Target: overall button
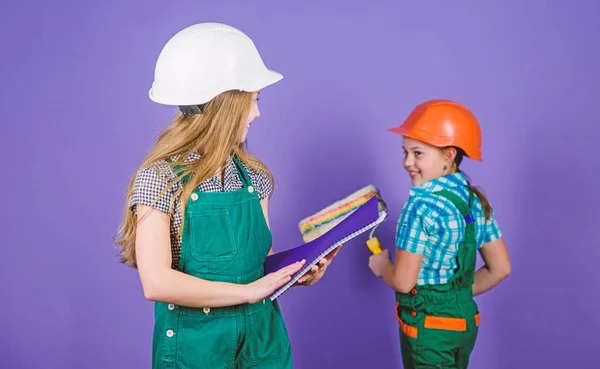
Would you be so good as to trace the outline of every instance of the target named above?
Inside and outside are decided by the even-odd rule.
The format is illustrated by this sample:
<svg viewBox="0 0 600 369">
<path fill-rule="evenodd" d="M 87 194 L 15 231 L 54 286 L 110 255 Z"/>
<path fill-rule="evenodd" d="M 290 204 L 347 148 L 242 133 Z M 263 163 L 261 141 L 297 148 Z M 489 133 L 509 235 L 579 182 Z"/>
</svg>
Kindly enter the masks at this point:
<svg viewBox="0 0 600 369">
<path fill-rule="evenodd" d="M 249 186 L 248 188 L 248 192 L 251 193 L 255 192 L 254 191 L 254 187 L 253 186 Z"/>
<path fill-rule="evenodd" d="M 166 331 L 166 336 L 169 337 L 169 338 L 174 336 L 174 331 L 169 329 L 169 330 Z"/>
<path fill-rule="evenodd" d="M 174 304 L 168 304 L 168 309 L 170 310 L 174 310 L 175 306 Z"/>
<path fill-rule="evenodd" d="M 198 194 L 194 193 L 191 194 L 191 198 L 194 202 L 195 201 L 198 199 Z"/>
<path fill-rule="evenodd" d="M 416 317 L 417 315 L 416 311 L 412 311 L 411 314 L 412 317 Z"/>
<path fill-rule="evenodd" d="M 417 293 L 417 291 L 414 287 L 411 291 L 411 292 L 412 295 L 416 295 Z"/>
<path fill-rule="evenodd" d="M 207 307 L 205 307 L 204 309 L 203 307 L 203 311 L 205 314 L 209 314 L 211 309 Z"/>
</svg>

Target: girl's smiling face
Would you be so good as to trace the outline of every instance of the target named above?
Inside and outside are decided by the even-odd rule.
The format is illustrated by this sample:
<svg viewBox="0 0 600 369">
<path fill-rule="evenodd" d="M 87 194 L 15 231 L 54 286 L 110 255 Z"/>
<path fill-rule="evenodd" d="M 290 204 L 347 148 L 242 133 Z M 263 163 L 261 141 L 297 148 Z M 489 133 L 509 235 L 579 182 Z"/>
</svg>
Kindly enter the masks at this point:
<svg viewBox="0 0 600 369">
<path fill-rule="evenodd" d="M 424 183 L 455 171 L 455 165 L 452 164 L 456 155 L 456 149 L 452 148 L 442 149 L 432 146 L 423 142 L 404 136 L 403 141 L 404 159 L 403 166 L 410 176 L 412 186 L 418 186 Z"/>
</svg>

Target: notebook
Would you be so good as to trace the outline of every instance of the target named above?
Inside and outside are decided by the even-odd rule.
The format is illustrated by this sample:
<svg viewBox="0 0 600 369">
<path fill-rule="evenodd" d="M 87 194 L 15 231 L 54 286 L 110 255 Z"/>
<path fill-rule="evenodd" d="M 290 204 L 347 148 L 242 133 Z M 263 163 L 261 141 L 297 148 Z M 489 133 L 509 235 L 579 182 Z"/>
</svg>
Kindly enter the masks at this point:
<svg viewBox="0 0 600 369">
<path fill-rule="evenodd" d="M 305 267 L 293 275 L 291 280 L 272 294 L 269 299 L 274 300 L 284 293 L 324 257 L 340 245 L 344 244 L 381 223 L 388 216 L 386 211 L 379 211 L 378 206 L 378 199 L 374 196 L 334 227 L 319 237 L 311 241 L 294 248 L 267 257 L 265 264 L 265 274 L 271 273 L 295 262 L 305 259 L 306 261 Z"/>
</svg>

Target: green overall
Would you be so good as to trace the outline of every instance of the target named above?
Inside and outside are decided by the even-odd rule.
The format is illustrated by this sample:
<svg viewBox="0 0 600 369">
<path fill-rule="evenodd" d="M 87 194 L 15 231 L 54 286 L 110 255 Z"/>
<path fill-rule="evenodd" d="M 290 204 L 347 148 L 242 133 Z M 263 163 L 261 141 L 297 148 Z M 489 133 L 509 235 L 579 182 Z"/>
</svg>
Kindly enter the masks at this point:
<svg viewBox="0 0 600 369">
<path fill-rule="evenodd" d="M 153 340 L 153 368 L 203 368 L 212 369 L 241 368 L 292 368 L 290 341 L 278 305 L 267 298 L 256 304 L 247 304 L 225 307 L 192 308 L 164 303 L 155 303 L 155 320 Z M 179 271 L 206 280 L 243 284 L 254 282 L 264 275 L 264 263 L 272 244 L 271 234 L 264 217 L 258 196 L 247 173 L 237 158 L 233 158 L 243 183 L 243 189 L 230 192 L 200 192 L 197 187 L 188 201 L 184 220 Z"/>
<path fill-rule="evenodd" d="M 467 368 L 470 355 L 474 347 L 478 332 L 479 320 L 478 306 L 473 299 L 472 288 L 476 264 L 476 249 L 475 224 L 471 209 L 474 196 L 471 191 L 468 205 L 456 195 L 445 190 L 436 193 L 451 201 L 466 219 L 465 239 L 459 244 L 457 256 L 458 269 L 446 284 L 417 286 L 409 293 L 396 293 L 396 312 L 400 327 L 400 338 L 403 364 L 405 369 L 458 369 Z"/>
</svg>

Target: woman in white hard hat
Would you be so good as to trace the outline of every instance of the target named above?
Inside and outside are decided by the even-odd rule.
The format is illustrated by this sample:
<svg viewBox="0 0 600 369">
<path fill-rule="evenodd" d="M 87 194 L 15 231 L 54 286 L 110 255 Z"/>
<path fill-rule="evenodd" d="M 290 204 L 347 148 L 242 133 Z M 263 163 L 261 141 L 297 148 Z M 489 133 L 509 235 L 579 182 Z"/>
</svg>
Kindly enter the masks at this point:
<svg viewBox="0 0 600 369">
<path fill-rule="evenodd" d="M 264 261 L 272 251 L 272 240 L 268 224 L 267 202 L 272 192 L 272 176 L 264 164 L 245 150 L 243 145 L 251 122 L 259 116 L 258 95 L 260 90 L 280 80 L 282 75 L 266 68 L 252 40 L 235 28 L 219 23 L 202 23 L 183 29 L 166 44 L 157 61 L 150 97 L 155 102 L 179 107 L 180 111 L 170 126 L 160 136 L 129 185 L 124 221 L 118 233 L 122 262 L 138 269 L 146 298 L 156 302 L 153 344 L 153 368 L 289 368 L 292 364 L 290 343 L 279 309 L 268 297 L 291 278 L 306 262 L 300 261 L 264 277 Z M 335 252 L 297 282 L 308 285 L 319 280 Z"/>
</svg>

